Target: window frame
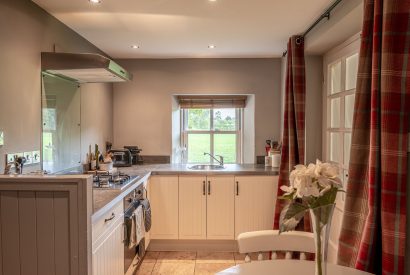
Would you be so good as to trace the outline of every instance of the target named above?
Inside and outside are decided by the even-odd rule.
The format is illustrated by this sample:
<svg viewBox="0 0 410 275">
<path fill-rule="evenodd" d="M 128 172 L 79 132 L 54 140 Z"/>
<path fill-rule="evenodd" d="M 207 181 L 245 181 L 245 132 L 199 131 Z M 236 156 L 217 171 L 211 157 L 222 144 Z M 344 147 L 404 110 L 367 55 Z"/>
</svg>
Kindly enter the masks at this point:
<svg viewBox="0 0 410 275">
<path fill-rule="evenodd" d="M 345 157 L 344 153 L 345 149 L 345 134 L 348 133 L 352 134 L 352 128 L 345 127 L 345 98 L 350 95 L 355 95 L 357 86 L 346 91 L 346 59 L 356 54 L 359 55 L 360 45 L 360 33 L 358 33 L 337 47 L 325 54 L 323 62 L 324 85 L 323 98 L 323 118 L 322 122 L 323 128 L 323 138 L 322 157 L 325 161 L 333 163 L 339 166 L 341 174 L 340 174 L 345 190 L 348 178 L 348 163 L 346 166 L 344 162 Z M 332 94 L 331 91 L 331 66 L 341 61 L 340 91 Z M 339 127 L 331 127 L 331 99 L 340 98 Z M 331 144 L 330 134 L 336 132 L 339 136 L 341 145 L 338 150 L 339 160 L 340 162 L 331 161 L 331 152 L 330 148 Z M 336 208 L 343 209 L 345 200 L 344 192 L 337 196 L 336 204 Z"/>
<path fill-rule="evenodd" d="M 228 130 L 214 130 L 214 112 L 213 110 L 222 108 L 193 108 L 196 109 L 210 109 L 210 126 L 209 130 L 187 130 L 188 122 L 188 117 L 187 113 L 189 109 L 181 109 L 181 147 L 186 149 L 183 162 L 191 164 L 199 164 L 192 162 L 188 162 L 188 147 L 189 149 L 188 140 L 188 134 L 210 134 L 210 154 L 214 155 L 214 134 L 236 134 L 236 162 L 233 163 L 225 162 L 227 164 L 239 164 L 243 162 L 242 146 L 243 136 L 242 130 L 243 128 L 243 108 L 228 108 L 231 109 L 235 109 L 236 121 L 236 131 Z M 210 158 L 210 164 L 214 164 L 217 162 L 212 158 Z"/>
</svg>

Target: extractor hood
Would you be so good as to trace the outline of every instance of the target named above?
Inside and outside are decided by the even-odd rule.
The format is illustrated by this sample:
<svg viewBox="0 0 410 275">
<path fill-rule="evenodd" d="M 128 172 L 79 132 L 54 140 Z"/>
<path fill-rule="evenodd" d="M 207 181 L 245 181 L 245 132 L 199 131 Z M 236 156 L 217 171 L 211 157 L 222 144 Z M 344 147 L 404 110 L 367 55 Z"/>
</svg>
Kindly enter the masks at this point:
<svg viewBox="0 0 410 275">
<path fill-rule="evenodd" d="M 56 75 L 80 83 L 91 83 L 114 82 L 124 82 L 132 79 L 132 75 L 119 65 L 112 60 L 99 54 L 87 53 L 66 53 L 42 52 L 41 55 L 42 70 L 54 75 Z"/>
</svg>

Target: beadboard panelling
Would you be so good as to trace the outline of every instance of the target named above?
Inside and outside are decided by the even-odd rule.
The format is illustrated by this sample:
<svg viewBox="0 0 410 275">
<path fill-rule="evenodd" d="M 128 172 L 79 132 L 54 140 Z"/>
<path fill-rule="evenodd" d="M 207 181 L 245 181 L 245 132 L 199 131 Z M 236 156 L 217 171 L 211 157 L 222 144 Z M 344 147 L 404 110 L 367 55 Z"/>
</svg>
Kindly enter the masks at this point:
<svg viewBox="0 0 410 275">
<path fill-rule="evenodd" d="M 0 176 L 0 274 L 15 275 L 83 275 L 90 274 L 89 261 L 87 255 L 91 255 L 91 251 L 87 251 L 87 242 L 80 241 L 80 236 L 84 235 L 83 240 L 91 239 L 90 229 L 87 221 L 91 216 L 91 201 L 87 193 L 91 191 L 91 178 L 71 179 L 48 178 L 44 180 L 37 178 L 15 178 Z"/>
</svg>

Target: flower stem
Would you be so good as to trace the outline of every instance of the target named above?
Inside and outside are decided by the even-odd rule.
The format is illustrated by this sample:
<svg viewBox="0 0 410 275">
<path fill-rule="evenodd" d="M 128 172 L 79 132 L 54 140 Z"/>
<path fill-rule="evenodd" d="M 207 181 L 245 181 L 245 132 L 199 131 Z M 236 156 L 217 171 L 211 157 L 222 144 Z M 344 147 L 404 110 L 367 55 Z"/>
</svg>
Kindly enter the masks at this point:
<svg viewBox="0 0 410 275">
<path fill-rule="evenodd" d="M 323 275 L 322 266 L 322 245 L 321 234 L 320 217 L 318 212 L 317 214 L 313 215 L 315 216 L 316 234 L 316 275 Z"/>
</svg>

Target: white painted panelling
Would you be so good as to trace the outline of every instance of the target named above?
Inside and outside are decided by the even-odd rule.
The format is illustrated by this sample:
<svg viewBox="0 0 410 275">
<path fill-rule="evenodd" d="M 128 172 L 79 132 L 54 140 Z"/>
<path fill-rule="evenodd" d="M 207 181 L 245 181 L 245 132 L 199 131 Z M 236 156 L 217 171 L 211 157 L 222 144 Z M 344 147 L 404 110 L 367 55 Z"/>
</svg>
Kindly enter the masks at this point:
<svg viewBox="0 0 410 275">
<path fill-rule="evenodd" d="M 234 176 L 212 176 L 207 178 L 207 239 L 212 239 L 229 240 L 234 239 Z"/>
<path fill-rule="evenodd" d="M 123 219 L 119 218 L 115 222 L 113 229 L 108 232 L 100 243 L 97 243 L 95 249 L 93 247 L 93 275 L 124 275 L 124 256 L 123 233 Z"/>
<path fill-rule="evenodd" d="M 278 176 L 239 176 L 235 178 L 235 239 L 241 233 L 245 232 L 272 229 L 275 209 L 275 204 L 277 197 Z"/>
<path fill-rule="evenodd" d="M 180 176 L 179 179 L 179 239 L 206 239 L 206 209 L 207 205 L 206 196 L 206 176 Z"/>
<path fill-rule="evenodd" d="M 152 239 L 178 239 L 178 176 L 153 176 L 150 180 L 152 219 L 152 226 L 150 235 Z"/>
</svg>

